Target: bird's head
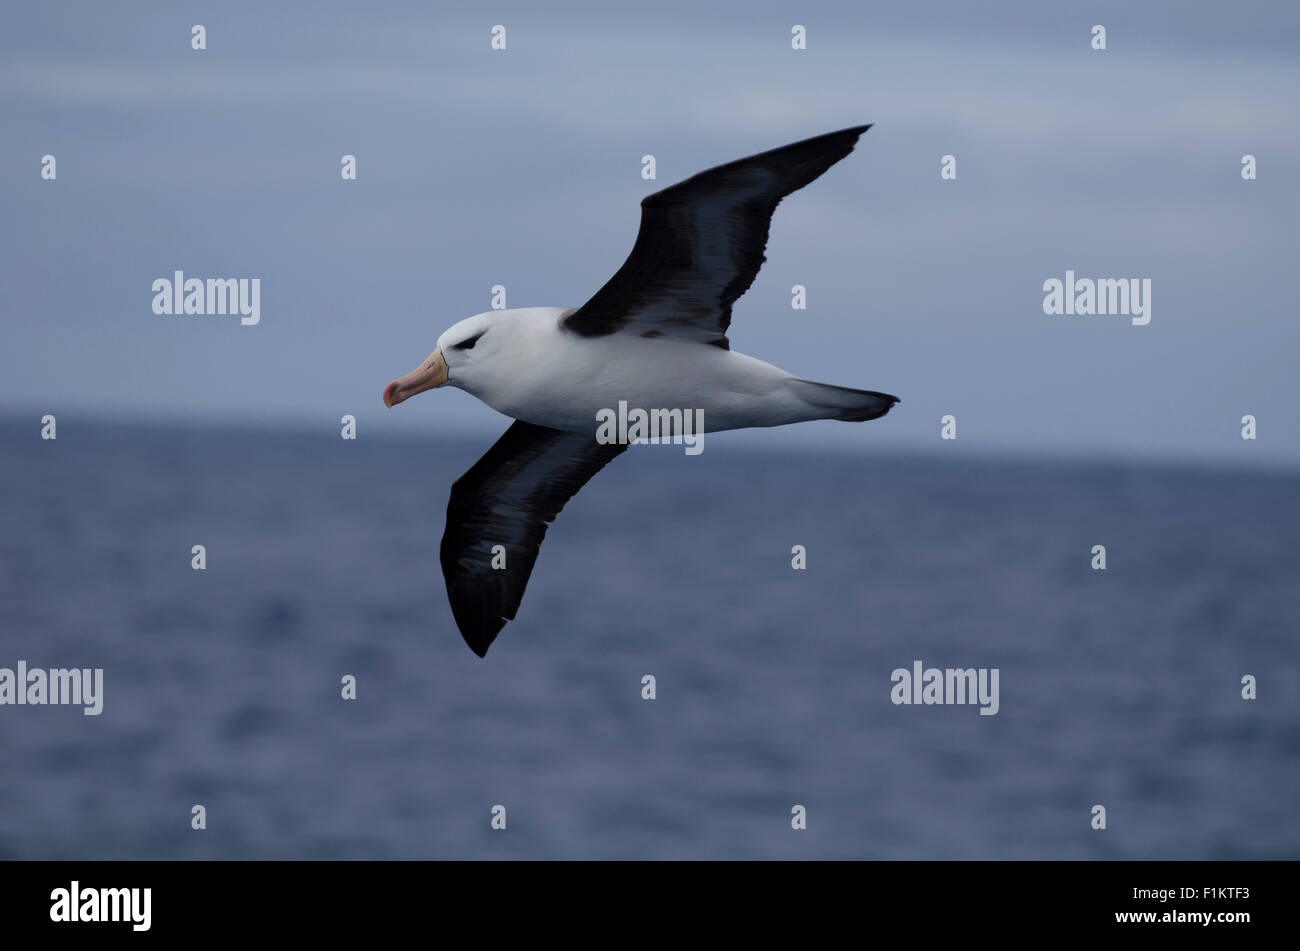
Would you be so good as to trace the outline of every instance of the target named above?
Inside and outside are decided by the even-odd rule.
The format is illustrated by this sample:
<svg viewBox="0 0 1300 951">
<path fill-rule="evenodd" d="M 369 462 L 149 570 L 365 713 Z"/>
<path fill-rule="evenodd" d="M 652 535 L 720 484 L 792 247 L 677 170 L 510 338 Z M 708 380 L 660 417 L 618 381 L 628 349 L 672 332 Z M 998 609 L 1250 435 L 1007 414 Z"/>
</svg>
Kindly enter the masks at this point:
<svg viewBox="0 0 1300 951">
<path fill-rule="evenodd" d="M 390 408 L 423 391 L 449 384 L 463 388 L 474 378 L 474 364 L 482 361 L 495 342 L 488 343 L 488 338 L 498 312 L 488 312 L 462 320 L 444 332 L 437 340 L 435 349 L 416 370 L 388 384 L 382 395 L 384 403 Z"/>
</svg>

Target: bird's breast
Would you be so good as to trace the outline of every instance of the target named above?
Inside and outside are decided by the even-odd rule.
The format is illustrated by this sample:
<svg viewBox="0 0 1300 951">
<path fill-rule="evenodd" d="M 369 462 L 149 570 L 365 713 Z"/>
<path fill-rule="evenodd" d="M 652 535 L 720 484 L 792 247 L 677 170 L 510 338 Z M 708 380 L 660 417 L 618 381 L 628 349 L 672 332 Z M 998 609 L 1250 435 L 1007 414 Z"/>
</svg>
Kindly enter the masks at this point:
<svg viewBox="0 0 1300 951">
<path fill-rule="evenodd" d="M 702 344 L 616 334 L 587 338 L 560 332 L 523 356 L 501 361 L 492 374 L 483 374 L 469 391 L 499 412 L 531 423 L 574 432 L 594 432 L 609 413 L 681 411 L 703 419 L 706 432 L 765 424 L 755 421 L 771 413 L 773 401 L 785 400 L 785 371 L 745 355 Z"/>
</svg>

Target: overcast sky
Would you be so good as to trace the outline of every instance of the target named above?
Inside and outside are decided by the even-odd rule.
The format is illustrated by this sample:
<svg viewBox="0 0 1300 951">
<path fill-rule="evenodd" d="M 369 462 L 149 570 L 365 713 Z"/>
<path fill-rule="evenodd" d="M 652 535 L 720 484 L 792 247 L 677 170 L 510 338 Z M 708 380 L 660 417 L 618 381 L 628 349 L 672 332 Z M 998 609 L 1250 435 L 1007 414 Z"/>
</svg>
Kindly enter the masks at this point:
<svg viewBox="0 0 1300 951">
<path fill-rule="evenodd" d="M 753 434 L 772 445 L 866 446 L 1300 463 L 1296 282 L 1300 186 L 1300 4 L 1003 3 L 994 14 L 954 4 L 744 3 L 733 16 L 692 3 L 608 4 L 209 3 L 124 6 L 100 3 L 6 4 L 0 45 L 0 209 L 4 278 L 0 413 L 127 416 L 307 423 L 329 431 L 348 412 L 368 431 L 500 433 L 506 421 L 462 392 L 428 393 L 390 412 L 379 401 L 385 383 L 415 367 L 450 323 L 489 308 L 492 285 L 506 286 L 508 306 L 579 305 L 618 268 L 635 238 L 640 198 L 704 168 L 822 132 L 872 121 L 855 153 L 778 208 L 763 272 L 735 309 L 731 346 L 812 379 L 887 391 L 903 401 L 885 420 L 857 426 L 823 423 Z M 151 284 L 179 269 L 191 277 L 261 278 L 261 322 L 155 316 Z M 1087 278 L 1149 278 L 1152 322 L 1044 315 L 1042 284 L 1070 269 Z M 957 416 L 958 443 L 939 443 L 942 415 Z M 1241 180 L 1242 155 L 1257 156 L 1258 181 Z M 1242 415 L 1257 416 L 1259 439 L 1240 439 Z M 807 310 L 790 309 L 791 285 L 807 286 Z M 357 156 L 358 180 L 340 178 L 342 155 Z M 207 50 L 191 50 L 191 25 L 206 26 Z M 942 155 L 956 156 L 957 180 L 940 179 Z M 1107 50 L 1090 48 L 1092 25 L 1107 27 Z M 642 155 L 656 156 L 657 181 L 641 179 Z M 807 50 L 791 49 L 792 25 L 807 27 Z M 494 24 L 506 26 L 506 51 L 489 48 Z M 44 154 L 56 156 L 57 180 L 40 178 Z"/>
</svg>

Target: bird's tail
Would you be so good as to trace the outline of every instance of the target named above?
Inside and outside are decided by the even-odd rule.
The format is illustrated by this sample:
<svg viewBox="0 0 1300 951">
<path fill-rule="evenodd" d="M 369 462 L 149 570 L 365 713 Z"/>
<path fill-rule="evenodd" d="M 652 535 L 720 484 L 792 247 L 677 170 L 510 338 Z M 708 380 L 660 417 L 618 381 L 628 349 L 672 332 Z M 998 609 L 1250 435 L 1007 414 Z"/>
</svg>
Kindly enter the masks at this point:
<svg viewBox="0 0 1300 951">
<path fill-rule="evenodd" d="M 851 388 L 794 378 L 789 381 L 796 394 L 805 402 L 826 411 L 822 418 L 859 422 L 876 419 L 883 416 L 899 401 L 897 397 L 879 392 Z"/>
</svg>

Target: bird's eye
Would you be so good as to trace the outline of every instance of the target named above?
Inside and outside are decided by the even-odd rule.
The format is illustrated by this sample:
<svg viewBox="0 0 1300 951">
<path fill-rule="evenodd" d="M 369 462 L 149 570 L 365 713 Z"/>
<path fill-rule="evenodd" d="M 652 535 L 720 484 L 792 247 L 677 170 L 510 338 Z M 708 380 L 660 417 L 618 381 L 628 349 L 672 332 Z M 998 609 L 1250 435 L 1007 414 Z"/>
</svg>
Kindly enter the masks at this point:
<svg viewBox="0 0 1300 951">
<path fill-rule="evenodd" d="M 472 349 L 478 340 L 483 336 L 486 331 L 484 331 L 460 343 L 454 345 L 454 349 L 461 350 L 465 350 Z"/>
</svg>

